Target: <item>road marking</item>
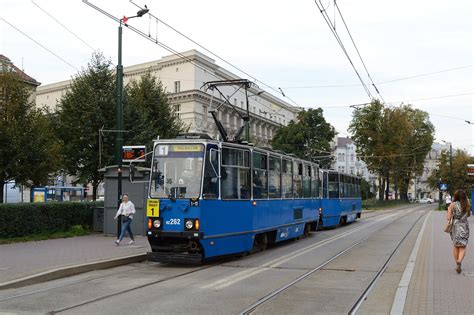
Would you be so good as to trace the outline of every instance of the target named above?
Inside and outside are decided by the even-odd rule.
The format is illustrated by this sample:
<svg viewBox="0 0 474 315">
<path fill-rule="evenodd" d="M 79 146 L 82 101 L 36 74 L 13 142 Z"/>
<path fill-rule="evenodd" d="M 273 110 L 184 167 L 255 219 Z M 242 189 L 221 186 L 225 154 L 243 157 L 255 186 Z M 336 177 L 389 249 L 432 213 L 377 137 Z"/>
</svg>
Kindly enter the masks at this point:
<svg viewBox="0 0 474 315">
<path fill-rule="evenodd" d="M 288 261 L 305 254 L 315 249 L 332 242 L 371 226 L 377 223 L 388 219 L 405 212 L 405 211 L 392 214 L 379 218 L 373 219 L 374 221 L 368 224 L 358 228 L 356 228 L 338 235 L 333 236 L 325 240 L 307 246 L 294 252 L 292 252 L 281 257 L 274 259 L 259 266 L 250 268 L 227 277 L 221 279 L 201 287 L 203 289 L 210 289 L 219 290 L 225 288 L 269 269 L 274 268 Z"/>
<path fill-rule="evenodd" d="M 425 219 L 419 232 L 414 246 L 411 253 L 407 264 L 404 271 L 401 279 L 398 286 L 394 300 L 392 306 L 390 314 L 395 315 L 402 314 L 404 309 L 405 304 L 409 286 L 414 269 L 418 252 L 420 247 L 421 241 L 423 236 L 427 221 L 432 213 L 430 211 Z"/>
</svg>

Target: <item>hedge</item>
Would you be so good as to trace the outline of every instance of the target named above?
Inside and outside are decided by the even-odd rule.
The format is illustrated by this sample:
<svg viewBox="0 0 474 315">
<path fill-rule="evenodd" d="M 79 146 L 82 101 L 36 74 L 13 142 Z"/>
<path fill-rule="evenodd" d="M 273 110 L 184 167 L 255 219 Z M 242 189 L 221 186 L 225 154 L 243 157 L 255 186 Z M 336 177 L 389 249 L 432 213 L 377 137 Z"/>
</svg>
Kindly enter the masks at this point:
<svg viewBox="0 0 474 315">
<path fill-rule="evenodd" d="M 55 202 L 53 203 L 33 203 L 11 204 L 0 204 L 0 238 L 21 237 L 34 234 L 45 233 L 51 233 L 68 230 L 75 225 L 80 225 L 86 227 L 91 228 L 93 224 L 93 209 L 96 207 L 102 207 L 104 202 Z"/>
</svg>

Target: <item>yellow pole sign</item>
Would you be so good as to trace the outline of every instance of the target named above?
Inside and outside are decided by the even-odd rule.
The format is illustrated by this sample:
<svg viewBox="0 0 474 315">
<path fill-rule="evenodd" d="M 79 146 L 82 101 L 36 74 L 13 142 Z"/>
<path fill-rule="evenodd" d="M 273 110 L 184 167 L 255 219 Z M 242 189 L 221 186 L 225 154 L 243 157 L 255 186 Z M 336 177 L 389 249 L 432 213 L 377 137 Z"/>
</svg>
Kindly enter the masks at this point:
<svg viewBox="0 0 474 315">
<path fill-rule="evenodd" d="M 147 206 L 146 211 L 147 217 L 159 217 L 159 199 L 147 199 Z"/>
</svg>

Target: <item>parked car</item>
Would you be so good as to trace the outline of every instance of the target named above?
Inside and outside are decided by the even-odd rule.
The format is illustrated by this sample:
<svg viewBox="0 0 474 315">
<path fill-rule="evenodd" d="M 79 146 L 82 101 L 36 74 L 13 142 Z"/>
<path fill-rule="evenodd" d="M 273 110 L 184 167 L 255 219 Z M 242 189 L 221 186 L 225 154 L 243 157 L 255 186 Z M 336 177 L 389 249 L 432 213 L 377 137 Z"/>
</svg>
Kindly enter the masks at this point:
<svg viewBox="0 0 474 315">
<path fill-rule="evenodd" d="M 419 201 L 419 203 L 425 203 L 430 204 L 434 202 L 434 199 L 426 197 L 425 198 L 421 198 Z"/>
</svg>

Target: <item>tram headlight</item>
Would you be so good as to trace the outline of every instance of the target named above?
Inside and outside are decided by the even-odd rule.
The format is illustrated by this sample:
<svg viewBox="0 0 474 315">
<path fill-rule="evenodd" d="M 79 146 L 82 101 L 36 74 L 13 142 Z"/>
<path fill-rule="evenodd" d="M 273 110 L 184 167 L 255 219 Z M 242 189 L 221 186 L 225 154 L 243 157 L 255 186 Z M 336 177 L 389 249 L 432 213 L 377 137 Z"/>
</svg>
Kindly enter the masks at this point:
<svg viewBox="0 0 474 315">
<path fill-rule="evenodd" d="M 153 226 L 158 229 L 158 227 L 159 229 L 161 225 L 161 221 L 159 220 L 154 220 L 153 222 Z"/>
<path fill-rule="evenodd" d="M 194 224 L 193 220 L 189 219 L 187 221 L 186 219 L 185 225 L 186 229 L 190 230 L 193 229 L 194 225 Z"/>
</svg>

